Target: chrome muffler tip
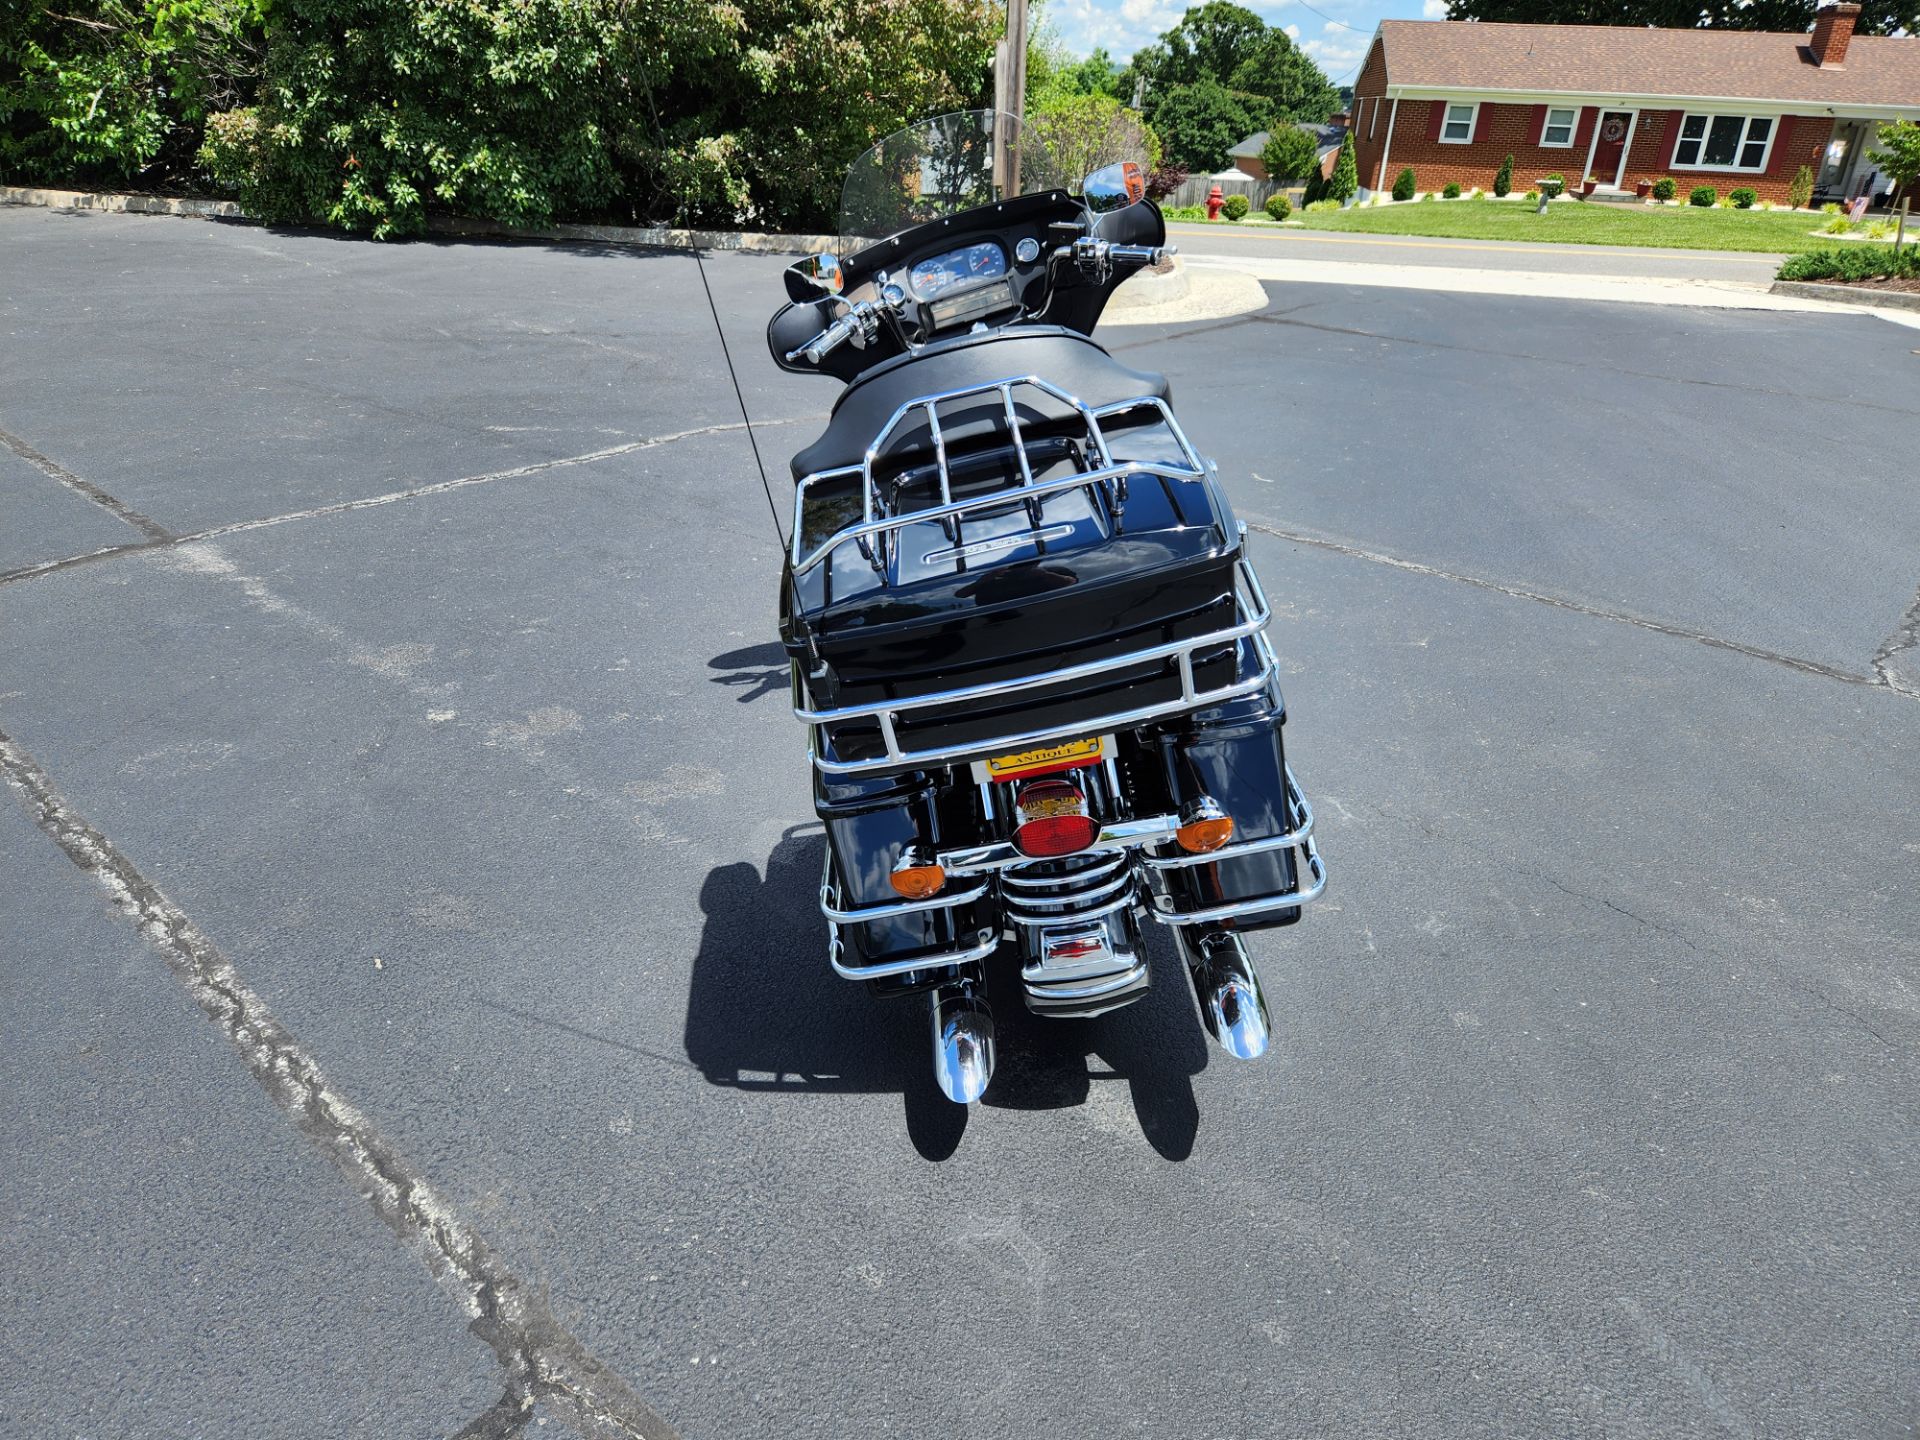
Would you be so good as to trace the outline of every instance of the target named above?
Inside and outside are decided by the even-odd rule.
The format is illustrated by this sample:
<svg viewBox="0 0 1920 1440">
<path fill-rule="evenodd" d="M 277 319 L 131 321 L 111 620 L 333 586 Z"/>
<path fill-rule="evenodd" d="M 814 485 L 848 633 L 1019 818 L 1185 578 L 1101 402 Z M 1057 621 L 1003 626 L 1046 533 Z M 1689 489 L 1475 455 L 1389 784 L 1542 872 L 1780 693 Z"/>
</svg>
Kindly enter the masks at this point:
<svg viewBox="0 0 1920 1440">
<path fill-rule="evenodd" d="M 1193 941 L 1182 940 L 1204 1027 L 1213 1040 L 1236 1059 L 1256 1059 L 1265 1054 L 1270 1045 L 1271 1023 L 1258 975 L 1240 937 L 1229 932 L 1213 932 Z"/>
<path fill-rule="evenodd" d="M 974 995 L 971 985 L 955 984 L 935 991 L 931 1003 L 935 1076 L 943 1092 L 953 1102 L 966 1106 L 978 1100 L 990 1083 L 995 1061 L 995 1026 L 988 1006 Z"/>
</svg>

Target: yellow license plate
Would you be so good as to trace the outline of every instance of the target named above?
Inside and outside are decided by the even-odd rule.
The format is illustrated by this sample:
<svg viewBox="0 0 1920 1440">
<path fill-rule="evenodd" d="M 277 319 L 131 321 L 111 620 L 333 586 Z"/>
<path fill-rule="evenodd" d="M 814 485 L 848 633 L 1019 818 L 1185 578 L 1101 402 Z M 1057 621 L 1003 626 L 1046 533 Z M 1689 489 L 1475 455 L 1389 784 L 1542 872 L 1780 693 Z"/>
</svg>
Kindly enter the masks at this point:
<svg viewBox="0 0 1920 1440">
<path fill-rule="evenodd" d="M 1107 757 L 1109 736 L 1099 736 L 1052 744 L 1009 755 L 990 758 L 977 764 L 983 779 L 998 782 L 1053 771 L 1092 765 Z"/>
</svg>

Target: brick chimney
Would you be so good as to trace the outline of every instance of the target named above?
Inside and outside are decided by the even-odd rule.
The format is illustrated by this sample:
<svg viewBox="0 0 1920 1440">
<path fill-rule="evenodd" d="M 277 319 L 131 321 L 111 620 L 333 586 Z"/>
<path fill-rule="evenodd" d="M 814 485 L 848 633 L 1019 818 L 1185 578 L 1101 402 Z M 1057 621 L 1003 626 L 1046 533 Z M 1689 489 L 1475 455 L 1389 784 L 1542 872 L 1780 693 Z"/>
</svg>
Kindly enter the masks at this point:
<svg viewBox="0 0 1920 1440">
<path fill-rule="evenodd" d="M 1811 34 L 1810 47 L 1815 63 L 1823 68 L 1842 68 L 1861 8 L 1858 3 L 1828 3 L 1820 6 L 1816 13 L 1815 24 Z"/>
<path fill-rule="evenodd" d="M 1349 128 L 1351 123 L 1351 116 L 1345 110 L 1332 115 L 1328 122 L 1331 126 L 1343 129 Z"/>
</svg>

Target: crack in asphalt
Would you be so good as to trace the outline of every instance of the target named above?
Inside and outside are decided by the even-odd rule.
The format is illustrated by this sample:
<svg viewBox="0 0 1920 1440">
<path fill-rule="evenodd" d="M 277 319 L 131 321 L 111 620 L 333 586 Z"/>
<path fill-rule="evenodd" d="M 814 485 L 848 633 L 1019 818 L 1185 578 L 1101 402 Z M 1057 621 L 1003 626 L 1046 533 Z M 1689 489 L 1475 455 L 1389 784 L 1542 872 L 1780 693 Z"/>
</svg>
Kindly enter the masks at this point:
<svg viewBox="0 0 1920 1440">
<path fill-rule="evenodd" d="M 151 542 L 160 542 L 172 538 L 169 530 L 98 486 L 78 476 L 29 445 L 19 437 L 0 428 L 0 444 L 40 471 L 142 533 Z"/>
<path fill-rule="evenodd" d="M 503 480 L 522 478 L 548 471 L 585 465 L 690 439 L 745 430 L 745 422 L 730 422 L 654 436 L 576 455 L 535 462 L 512 468 L 415 486 L 368 497 L 264 517 L 225 523 L 178 535 L 147 521 L 157 531 L 145 541 L 109 547 L 0 572 L 0 587 L 124 555 L 181 546 L 238 533 L 380 507 Z M 816 421 L 817 417 L 804 415 L 752 422 L 757 429 Z M 0 440 L 11 442 L 11 438 L 0 430 Z M 75 477 L 69 477 L 78 485 L 89 485 Z"/>
<path fill-rule="evenodd" d="M 228 1040 L 269 1098 L 360 1193 L 380 1219 L 423 1260 L 436 1279 L 459 1296 L 470 1318 L 468 1329 L 492 1350 L 506 1377 L 503 1398 L 459 1433 L 471 1440 L 503 1440 L 525 1427 L 538 1400 L 585 1435 L 626 1440 L 678 1440 L 672 1426 L 553 1317 L 542 1287 L 525 1284 L 361 1111 L 332 1086 L 316 1061 L 249 986 L 211 939 L 107 838 L 66 802 L 42 767 L 8 735 L 0 731 L 0 769 L 37 825 L 74 865 L 95 878 Z"/>
<path fill-rule="evenodd" d="M 1896 656 L 1920 647 L 1920 589 L 1917 589 L 1913 600 L 1896 629 L 1878 647 L 1870 662 L 1880 682 L 1896 692 L 1910 698 L 1920 699 L 1920 686 L 1900 675 L 1892 669 L 1892 662 Z"/>
<path fill-rule="evenodd" d="M 1892 656 L 1920 644 L 1920 595 L 1908 615 L 1907 625 L 1887 642 L 1873 660 L 1873 674 L 1861 674 L 1802 657 L 1782 653 L 1651 618 L 1424 564 L 1331 538 L 1284 528 L 1262 520 L 1248 519 L 1247 528 L 1266 535 L 1412 573 L 1445 580 L 1593 618 L 1602 619 L 1736 653 L 1798 672 L 1867 688 L 1886 689 L 1907 698 L 1920 699 L 1920 691 L 1892 675 L 1885 666 Z"/>
</svg>

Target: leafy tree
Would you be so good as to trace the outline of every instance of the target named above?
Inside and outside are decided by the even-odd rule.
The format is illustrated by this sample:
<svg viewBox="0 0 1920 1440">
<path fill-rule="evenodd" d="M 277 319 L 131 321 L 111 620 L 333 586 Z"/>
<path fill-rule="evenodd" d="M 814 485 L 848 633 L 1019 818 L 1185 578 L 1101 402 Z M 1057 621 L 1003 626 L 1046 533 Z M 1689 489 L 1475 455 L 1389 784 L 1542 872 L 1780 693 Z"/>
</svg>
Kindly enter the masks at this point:
<svg viewBox="0 0 1920 1440">
<path fill-rule="evenodd" d="M 1149 110 L 1158 92 L 1211 81 L 1232 91 L 1261 97 L 1271 108 L 1275 119 L 1323 122 L 1340 107 L 1339 94 L 1315 63 L 1297 48 L 1283 30 L 1268 25 L 1259 15 L 1229 0 L 1210 0 L 1189 10 L 1159 41 L 1137 52 L 1120 91 L 1128 96 L 1135 76 L 1146 83 Z"/>
<path fill-rule="evenodd" d="M 1230 148 L 1252 134 L 1276 122 L 1268 102 L 1259 96 L 1233 91 L 1213 80 L 1148 91 L 1146 117 L 1169 159 L 1196 172 L 1209 173 L 1226 167 Z"/>
<path fill-rule="evenodd" d="M 1415 173 L 1411 166 L 1403 169 L 1396 178 L 1391 191 L 1393 200 L 1402 202 L 1412 200 L 1416 190 L 1416 180 Z"/>
<path fill-rule="evenodd" d="M 1920 182 L 1920 124 L 1904 121 L 1898 121 L 1880 128 L 1877 139 L 1883 148 L 1869 151 L 1867 158 L 1882 169 L 1901 186 L 1910 197 L 1920 199 L 1914 192 L 1916 184 Z"/>
<path fill-rule="evenodd" d="M 56 6 L 49 0 L 0 0 L 0 173 L 10 178 L 117 183 L 170 183 L 188 178 L 207 110 L 240 103 L 250 96 L 260 73 L 266 0 L 78 0 Z"/>
<path fill-rule="evenodd" d="M 1077 61 L 1063 51 L 1052 55 L 1030 54 L 1028 67 L 1027 111 L 1046 108 L 1059 99 L 1084 96 L 1104 96 L 1123 101 L 1131 98 L 1121 93 L 1120 84 L 1124 69 L 1116 65 L 1104 49 L 1098 48 L 1089 56 Z"/>
<path fill-rule="evenodd" d="M 1498 170 L 1492 186 L 1495 197 L 1505 198 L 1510 192 L 1512 187 L 1514 156 L 1509 152 Z"/>
<path fill-rule="evenodd" d="M 917 117 L 982 101 L 998 16 L 987 0 L 740 0 L 725 6 L 686 0 L 461 0 L 275 0 L 260 104 L 217 117 L 202 153 L 215 174 L 265 217 L 323 222 L 385 236 L 417 232 L 431 208 L 541 227 L 561 214 L 822 230 L 834 223 L 845 166 L 875 139 Z"/>
<path fill-rule="evenodd" d="M 1284 124 L 1274 130 L 1260 157 L 1270 179 L 1287 180 L 1305 178 L 1317 168 L 1318 142 L 1314 136 L 1292 124 Z"/>
<path fill-rule="evenodd" d="M 1806 32 L 1811 30 L 1819 0 L 1448 0 L 1448 19 L 1565 24 L 1581 24 L 1691 28 L 1702 27 L 1781 32 Z M 1857 33 L 1882 35 L 1920 32 L 1920 0 L 1861 0 L 1862 12 L 1856 24 Z"/>
<path fill-rule="evenodd" d="M 1343 140 L 1333 174 L 1324 188 L 1324 197 L 1338 200 L 1344 205 L 1352 199 L 1359 189 L 1357 163 L 1352 132 L 1348 131 Z"/>
</svg>

